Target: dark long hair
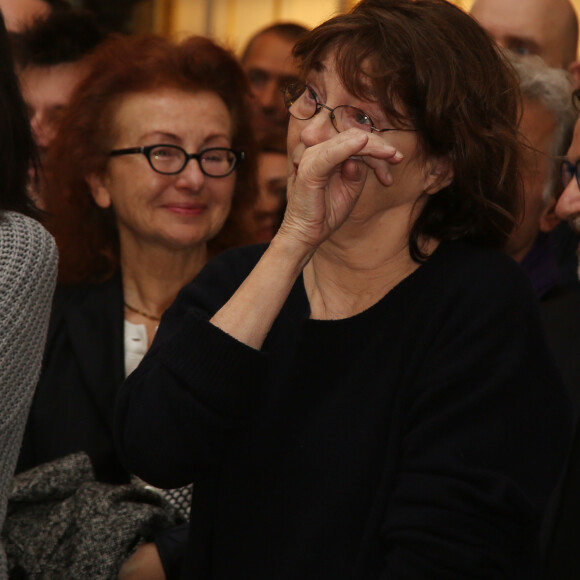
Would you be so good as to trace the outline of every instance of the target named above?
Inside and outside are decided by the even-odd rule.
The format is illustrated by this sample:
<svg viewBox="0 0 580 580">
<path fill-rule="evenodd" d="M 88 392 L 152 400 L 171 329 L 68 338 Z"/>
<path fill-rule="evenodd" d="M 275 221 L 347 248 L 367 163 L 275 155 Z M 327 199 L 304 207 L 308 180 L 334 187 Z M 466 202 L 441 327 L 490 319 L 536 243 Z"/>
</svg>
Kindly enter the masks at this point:
<svg viewBox="0 0 580 580">
<path fill-rule="evenodd" d="M 12 210 L 31 216 L 37 216 L 37 210 L 27 194 L 27 188 L 29 177 L 37 165 L 37 153 L 28 118 L 26 106 L 21 95 L 17 78 L 15 73 L 10 45 L 3 17 L 0 11 L 0 149 L 2 156 L 0 164 L 0 210 Z"/>
</svg>

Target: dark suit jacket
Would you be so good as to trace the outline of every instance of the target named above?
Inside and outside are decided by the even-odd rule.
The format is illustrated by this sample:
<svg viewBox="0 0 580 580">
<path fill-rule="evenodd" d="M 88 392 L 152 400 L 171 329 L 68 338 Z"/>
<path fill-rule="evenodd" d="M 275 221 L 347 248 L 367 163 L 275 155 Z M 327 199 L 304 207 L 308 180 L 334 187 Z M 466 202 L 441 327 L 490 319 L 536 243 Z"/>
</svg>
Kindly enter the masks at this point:
<svg viewBox="0 0 580 580">
<path fill-rule="evenodd" d="M 576 425 L 574 438 L 567 468 L 550 510 L 547 524 L 545 580 L 580 580 L 580 432 L 578 419 L 580 415 L 580 288 L 569 288 L 554 291 L 539 304 L 546 332 L 558 366 L 575 407 Z"/>
<path fill-rule="evenodd" d="M 90 455 L 98 480 L 121 484 L 129 480 L 129 473 L 122 467 L 115 450 L 112 429 L 112 422 L 116 392 L 124 379 L 124 318 L 121 275 L 101 284 L 60 287 L 56 292 L 43 365 L 40 378 L 32 405 L 17 468 L 18 472 L 76 451 L 84 450 Z"/>
</svg>

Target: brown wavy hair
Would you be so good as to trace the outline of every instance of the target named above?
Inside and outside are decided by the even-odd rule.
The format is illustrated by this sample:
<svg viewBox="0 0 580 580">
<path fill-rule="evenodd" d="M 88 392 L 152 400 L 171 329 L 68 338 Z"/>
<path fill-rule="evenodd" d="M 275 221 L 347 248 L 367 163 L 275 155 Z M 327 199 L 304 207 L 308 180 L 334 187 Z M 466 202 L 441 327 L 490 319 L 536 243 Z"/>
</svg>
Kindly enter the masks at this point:
<svg viewBox="0 0 580 580">
<path fill-rule="evenodd" d="M 105 171 L 115 134 L 114 118 L 120 102 L 127 95 L 170 87 L 192 92 L 209 91 L 218 95 L 226 105 L 233 122 L 232 149 L 245 152 L 245 160 L 238 165 L 236 182 L 230 215 L 220 233 L 207 244 L 210 256 L 230 246 L 246 243 L 237 219 L 240 209 L 252 204 L 256 190 L 256 159 L 249 104 L 249 90 L 245 76 L 239 64 L 230 52 L 204 37 L 191 37 L 178 44 L 154 35 L 113 36 L 102 44 L 88 59 L 90 72 L 75 93 L 60 126 L 58 135 L 49 152 L 47 163 L 47 226 L 56 238 L 60 253 L 60 282 L 65 283 L 102 281 L 111 277 L 119 268 L 119 241 L 113 211 L 100 209 L 93 200 L 86 178 L 90 174 L 100 174 Z"/>
<path fill-rule="evenodd" d="M 454 176 L 451 184 L 429 197 L 411 230 L 409 239 L 411 256 L 418 262 L 426 259 L 420 248 L 421 237 L 426 236 L 441 240 L 465 239 L 480 245 L 502 249 L 519 213 L 520 185 L 519 163 L 521 148 L 517 130 L 520 98 L 518 82 L 513 70 L 482 28 L 466 13 L 444 0 L 362 0 L 350 13 L 332 18 L 315 29 L 296 45 L 294 52 L 301 63 L 303 74 L 317 69 L 329 52 L 334 52 L 338 73 L 344 87 L 358 98 L 378 102 L 385 114 L 396 126 L 417 128 L 420 151 L 424 156 L 446 157 L 452 161 Z"/>
</svg>

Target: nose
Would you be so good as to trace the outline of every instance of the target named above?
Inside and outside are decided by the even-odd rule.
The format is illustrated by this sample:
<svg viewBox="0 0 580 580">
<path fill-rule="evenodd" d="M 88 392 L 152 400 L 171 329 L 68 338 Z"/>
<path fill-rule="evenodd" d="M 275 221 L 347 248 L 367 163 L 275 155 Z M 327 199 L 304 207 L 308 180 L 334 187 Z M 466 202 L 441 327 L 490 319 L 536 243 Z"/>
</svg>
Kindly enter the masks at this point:
<svg viewBox="0 0 580 580">
<path fill-rule="evenodd" d="M 562 193 L 558 201 L 555 209 L 556 215 L 562 219 L 568 219 L 575 215 L 580 214 L 580 188 L 578 185 L 576 177 L 574 176 Z"/>
<path fill-rule="evenodd" d="M 204 186 L 206 177 L 201 170 L 198 160 L 191 158 L 188 162 L 183 170 L 178 175 L 177 173 L 176 187 L 182 189 L 188 189 L 197 192 Z"/>
<path fill-rule="evenodd" d="M 255 95 L 261 108 L 270 111 L 276 111 L 282 108 L 285 109 L 282 95 L 278 90 L 278 85 L 275 79 L 271 78 L 261 87 L 257 90 L 255 90 Z"/>
<path fill-rule="evenodd" d="M 327 140 L 336 134 L 336 130 L 334 127 L 330 117 L 329 108 L 324 105 L 322 107 L 316 115 L 310 119 L 302 121 L 295 121 L 304 124 L 301 133 L 301 140 L 308 147 Z"/>
</svg>

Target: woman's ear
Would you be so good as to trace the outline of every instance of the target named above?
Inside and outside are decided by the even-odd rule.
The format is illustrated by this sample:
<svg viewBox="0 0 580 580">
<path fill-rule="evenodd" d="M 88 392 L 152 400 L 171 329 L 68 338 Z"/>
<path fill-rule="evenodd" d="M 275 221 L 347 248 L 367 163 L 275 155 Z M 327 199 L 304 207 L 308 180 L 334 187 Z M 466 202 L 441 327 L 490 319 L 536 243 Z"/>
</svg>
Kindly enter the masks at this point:
<svg viewBox="0 0 580 580">
<path fill-rule="evenodd" d="M 429 161 L 428 166 L 427 185 L 424 193 L 431 195 L 436 193 L 451 183 L 454 176 L 453 165 L 449 154 L 444 156 L 435 158 Z"/>
<path fill-rule="evenodd" d="M 87 185 L 89 186 L 92 196 L 96 204 L 105 210 L 111 206 L 111 196 L 105 184 L 102 176 L 95 173 L 91 173 L 86 178 Z"/>
</svg>

